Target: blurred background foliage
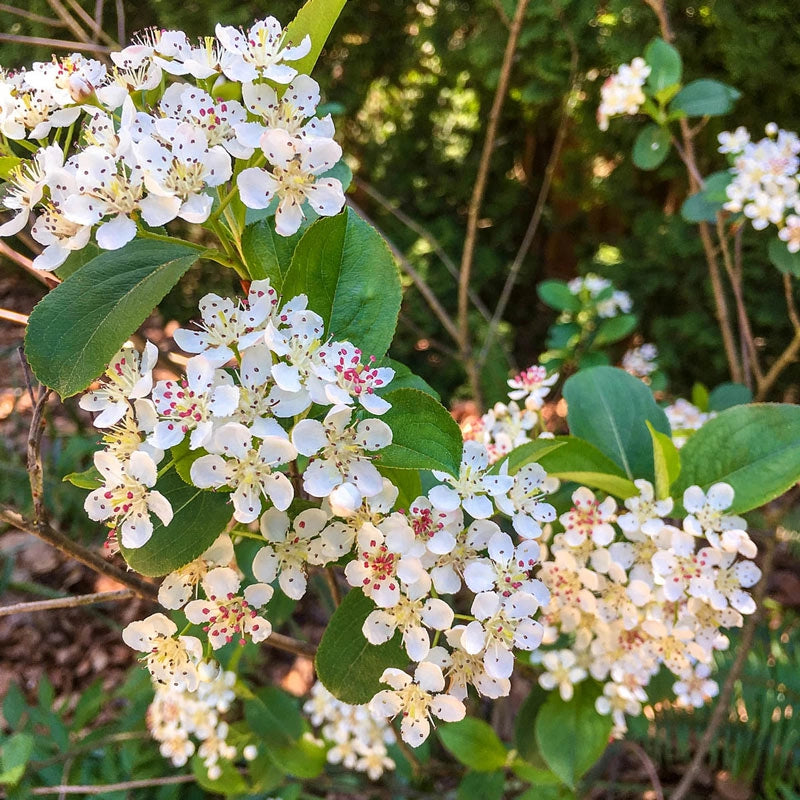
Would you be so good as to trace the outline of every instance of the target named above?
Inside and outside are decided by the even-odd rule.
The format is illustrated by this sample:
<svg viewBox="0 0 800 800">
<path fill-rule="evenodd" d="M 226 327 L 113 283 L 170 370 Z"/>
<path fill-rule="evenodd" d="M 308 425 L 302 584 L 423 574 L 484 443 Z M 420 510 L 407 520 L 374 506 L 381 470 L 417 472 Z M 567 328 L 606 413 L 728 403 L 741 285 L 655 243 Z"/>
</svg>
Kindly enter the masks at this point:
<svg viewBox="0 0 800 800">
<path fill-rule="evenodd" d="M 569 104 L 566 136 L 537 236 L 521 270 L 501 330 L 503 347 L 494 349 L 488 363 L 498 375 L 536 361 L 555 313 L 536 299 L 535 284 L 546 278 L 567 278 L 590 270 L 604 275 L 632 294 L 644 339 L 657 343 L 674 394 L 686 394 L 696 379 L 711 386 L 727 378 L 700 242 L 694 227 L 682 221 L 677 213 L 688 186 L 675 153 L 656 174 L 635 169 L 628 154 L 640 125 L 629 119 L 615 120 L 607 134 L 596 129 L 595 114 L 601 82 L 621 63 L 639 54 L 658 31 L 656 18 L 642 1 L 537 0 L 528 9 L 502 120 L 480 224 L 472 288 L 491 313 L 532 214 L 565 103 Z M 469 201 L 514 0 L 349 0 L 315 72 L 337 121 L 338 135 L 357 177 L 351 197 L 427 280 L 448 310 L 456 311 L 456 282 L 427 241 L 393 216 L 370 190 L 375 190 L 434 236 L 452 262 L 459 263 Z M 788 129 L 800 128 L 800 111 L 792 78 L 800 69 L 800 18 L 792 4 L 757 0 L 711 0 L 705 3 L 670 2 L 676 45 L 684 57 L 686 79 L 716 76 L 744 92 L 732 115 L 711 121 L 700 134 L 701 166 L 707 174 L 725 165 L 715 151 L 717 132 L 743 124 L 759 134 L 771 119 Z M 245 25 L 266 13 L 288 21 L 299 4 L 296 0 L 230 3 L 226 0 L 124 0 L 126 35 L 153 24 L 199 35 L 212 32 L 216 22 Z M 463 392 L 464 375 L 458 361 L 438 346 L 452 344 L 413 286 L 408 287 L 393 355 L 433 383 L 447 400 Z M 746 295 L 759 341 L 768 354 L 780 351 L 791 333 L 783 309 L 780 277 L 766 258 L 766 238 L 749 229 L 745 235 Z M 200 289 L 218 285 L 211 267 L 175 290 L 162 307 L 166 318 L 187 319 Z M 64 31 L 0 12 L 3 31 L 20 34 L 69 37 Z M 6 68 L 49 57 L 49 49 L 3 43 L 0 58 Z M 29 0 L 26 9 L 51 17 L 47 0 Z M 105 29 L 117 34 L 113 3 L 106 3 Z M 487 324 L 476 310 L 473 322 L 478 344 Z M 798 374 L 796 366 L 786 373 L 781 389 L 785 393 Z M 577 72 L 571 81 L 570 59 L 577 53 Z M 498 385 L 486 400 L 499 399 L 503 387 Z"/>
</svg>

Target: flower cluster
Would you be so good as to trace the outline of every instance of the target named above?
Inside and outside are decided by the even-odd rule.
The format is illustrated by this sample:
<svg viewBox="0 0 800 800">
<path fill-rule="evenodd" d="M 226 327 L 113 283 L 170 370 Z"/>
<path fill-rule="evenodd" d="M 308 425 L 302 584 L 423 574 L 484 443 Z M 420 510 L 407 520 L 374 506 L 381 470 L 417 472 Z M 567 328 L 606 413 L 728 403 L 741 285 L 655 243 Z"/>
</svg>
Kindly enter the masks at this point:
<svg viewBox="0 0 800 800">
<path fill-rule="evenodd" d="M 800 252 L 800 177 L 800 138 L 796 133 L 779 129 L 775 122 L 766 125 L 766 137 L 752 142 L 749 132 L 741 126 L 733 132 L 724 132 L 719 135 L 719 152 L 727 154 L 732 161 L 731 173 L 733 178 L 726 188 L 728 200 L 723 207 L 730 212 L 741 212 L 750 219 L 755 230 L 763 230 L 771 224 L 779 228 L 778 235 L 791 253 Z"/>
<path fill-rule="evenodd" d="M 544 400 L 559 377 L 558 373 L 547 374 L 547 370 L 539 366 L 531 366 L 507 381 L 510 388 L 508 403 L 497 402 L 485 415 L 465 418 L 461 423 L 463 439 L 479 442 L 485 446 L 489 454 L 490 463 L 494 464 L 518 446 L 531 441 L 538 436 L 546 435 L 541 415 Z"/>
<path fill-rule="evenodd" d="M 558 688 L 564 700 L 572 696 L 573 685 L 591 676 L 605 685 L 596 706 L 599 713 L 612 714 L 617 733 L 625 731 L 625 715 L 638 715 L 647 699 L 646 688 L 662 664 L 678 678 L 674 690 L 685 703 L 697 705 L 716 693 L 716 684 L 708 679 L 714 650 L 727 649 L 729 642 L 719 629 L 742 626 L 743 615 L 755 612 L 755 604 L 746 589 L 756 584 L 761 573 L 753 562 L 757 549 L 747 533 L 744 519 L 725 513 L 734 500 L 732 487 L 723 483 L 712 485 L 707 494 L 695 485 L 686 490 L 682 501 L 687 514 L 680 529 L 665 521 L 674 508 L 672 499 L 657 500 L 650 482 L 636 480 L 639 495 L 627 499 L 619 512 L 612 497 L 600 502 L 588 488 L 575 490 L 572 508 L 560 517 L 561 530 L 549 543 L 549 555 L 537 573 L 552 596 L 541 617 L 545 628 L 544 643 L 555 647 L 540 658 L 543 669 L 539 683 L 546 689 Z"/>
<path fill-rule="evenodd" d="M 597 316 L 604 319 L 612 318 L 630 312 L 632 308 L 632 299 L 627 292 L 615 289 L 611 281 L 589 272 L 587 275 L 574 278 L 567 284 L 570 292 L 581 300 L 583 305 L 594 309 Z"/>
<path fill-rule="evenodd" d="M 664 409 L 671 427 L 673 443 L 679 448 L 685 444 L 691 434 L 716 415 L 715 412 L 704 412 L 684 398 L 678 398 Z"/>
<path fill-rule="evenodd" d="M 625 352 L 622 359 L 622 368 L 635 377 L 647 381 L 654 372 L 658 370 L 658 351 L 656 345 L 650 343 L 646 343 L 630 349 Z"/>
<path fill-rule="evenodd" d="M 325 175 L 342 157 L 330 116 L 315 117 L 321 94 L 317 83 L 291 66 L 311 50 L 310 38 L 289 44 L 279 22 L 270 16 L 245 30 L 217 25 L 216 37 L 193 42 L 181 31 L 150 29 L 141 34 L 137 42 L 111 55 L 113 68 L 75 54 L 15 72 L 0 72 L 0 129 L 6 138 L 27 146 L 34 140 L 41 146 L 15 168 L 1 206 L 14 215 L 0 227 L 0 236 L 16 235 L 33 218 L 31 236 L 45 248 L 33 265 L 51 271 L 94 238 L 100 249 L 112 250 L 177 218 L 212 228 L 235 196 L 248 208 L 263 209 L 275 202 L 275 226 L 281 236 L 296 232 L 310 210 L 324 217 L 338 213 L 345 203 L 341 181 Z M 214 195 L 220 199 L 220 209 L 212 215 Z M 226 224 L 235 224 L 235 217 L 225 215 Z M 3 155 L 16 157 L 11 145 Z"/>
<path fill-rule="evenodd" d="M 327 752 L 327 761 L 332 764 L 342 764 L 345 768 L 364 773 L 372 780 L 378 780 L 384 773 L 395 769 L 395 762 L 389 757 L 387 747 L 396 741 L 394 730 L 385 721 L 372 715 L 366 706 L 346 704 L 335 697 L 319 682 L 315 682 L 310 692 L 310 697 L 303 706 L 303 710 L 309 715 L 311 723 L 320 730 L 322 736 L 330 746 Z"/>
<path fill-rule="evenodd" d="M 621 115 L 636 115 L 646 99 L 642 88 L 651 70 L 642 57 L 633 58 L 632 63 L 621 65 L 616 73 L 608 77 L 601 88 L 601 102 L 597 111 L 597 119 L 598 127 L 603 131 L 608 129 L 610 117 Z"/>
</svg>

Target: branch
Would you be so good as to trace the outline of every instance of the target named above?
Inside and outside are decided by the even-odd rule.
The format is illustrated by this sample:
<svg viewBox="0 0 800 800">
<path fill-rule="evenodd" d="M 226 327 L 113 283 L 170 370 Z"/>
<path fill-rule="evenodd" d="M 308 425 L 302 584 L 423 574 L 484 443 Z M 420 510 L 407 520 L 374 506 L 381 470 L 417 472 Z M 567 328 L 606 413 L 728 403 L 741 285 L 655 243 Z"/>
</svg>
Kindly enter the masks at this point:
<svg viewBox="0 0 800 800">
<path fill-rule="evenodd" d="M 702 767 L 707 754 L 718 733 L 719 728 L 728 714 L 735 684 L 746 663 L 754 638 L 757 626 L 763 611 L 763 601 L 766 597 L 769 579 L 776 547 L 776 538 L 773 534 L 767 539 L 762 566 L 762 577 L 753 594 L 753 598 L 758 608 L 756 612 L 750 616 L 744 626 L 737 650 L 737 654 L 723 685 L 707 726 L 696 748 L 693 758 L 675 790 L 671 795 L 670 800 L 682 800 L 686 797 Z"/>
<path fill-rule="evenodd" d="M 100 603 L 129 599 L 135 596 L 134 592 L 130 589 L 103 592 L 38 601 L 24 602 L 0 607 L 0 617 L 23 613 L 32 613 L 57 609 L 78 607 Z"/>
<path fill-rule="evenodd" d="M 195 775 L 177 775 L 130 781 L 110 784 L 90 785 L 65 785 L 33 788 L 29 790 L 32 796 L 38 796 L 54 794 L 83 794 L 92 795 L 108 793 L 118 791 L 129 791 L 135 789 L 195 782 Z"/>
<path fill-rule="evenodd" d="M 0 240 L 0 255 L 4 255 L 48 287 L 48 289 L 52 288 L 60 283 L 60 280 L 54 275 L 35 268 L 31 259 L 25 256 L 12 248 L 4 241 Z M 0 34 L 0 39 L 2 39 L 3 34 Z"/>
<path fill-rule="evenodd" d="M 0 33 L 0 41 L 5 41 L 24 44 L 39 45 L 53 48 L 77 51 L 84 51 L 105 54 L 111 52 L 110 48 L 95 43 L 82 41 L 73 41 L 58 39 L 4 33 Z"/>
<path fill-rule="evenodd" d="M 272 632 L 267 639 L 262 642 L 263 644 L 313 660 L 318 649 L 313 645 L 278 633 Z"/>
<path fill-rule="evenodd" d="M 0 308 L 0 319 L 4 319 L 10 322 L 22 325 L 27 325 L 28 319 L 28 315 L 27 315 L 4 308 Z"/>
<path fill-rule="evenodd" d="M 135 595 L 144 599 L 157 602 L 157 588 L 134 573 L 129 573 L 117 567 L 95 552 L 74 541 L 45 522 L 37 523 L 26 519 L 9 506 L 3 505 L 0 508 L 0 520 L 22 531 L 38 537 L 67 555 L 99 573 L 107 576 L 132 590 Z"/>
<path fill-rule="evenodd" d="M 465 368 L 469 377 L 472 394 L 477 404 L 481 405 L 479 372 L 472 356 L 469 325 L 469 291 L 472 267 L 474 260 L 479 219 L 502 110 L 508 88 L 513 60 L 529 0 L 518 0 L 505 49 L 500 73 L 490 113 L 475 183 L 469 206 L 467 228 L 459 272 L 458 303 L 459 344 Z"/>
<path fill-rule="evenodd" d="M 87 25 L 94 35 L 93 42 L 99 38 L 112 48 L 116 49 L 120 49 L 120 44 L 117 42 L 103 30 L 100 24 L 91 16 L 74 0 L 67 0 L 68 4 L 74 13 Z"/>
<path fill-rule="evenodd" d="M 61 2 L 61 0 L 47 0 L 48 4 L 71 32 L 78 42 L 86 43 L 90 43 L 90 38 L 77 21 Z"/>
<path fill-rule="evenodd" d="M 57 28 L 66 26 L 61 20 L 36 14 L 4 3 L 0 3 L 0 12 L 4 12 L 21 17 L 30 21 L 48 26 Z"/>
<path fill-rule="evenodd" d="M 35 524 L 47 522 L 47 514 L 44 502 L 44 488 L 43 471 L 41 459 L 41 440 L 44 430 L 44 413 L 48 399 L 50 395 L 50 390 L 40 384 L 27 439 L 27 468 L 33 504 Z"/>
<path fill-rule="evenodd" d="M 477 360 L 477 367 L 480 372 L 485 363 L 509 300 L 523 262 L 528 254 L 539 226 L 566 135 L 569 116 L 570 98 L 575 85 L 579 56 L 578 50 L 572 36 L 568 35 L 571 53 L 569 89 L 564 99 L 561 115 L 554 142 L 545 170 L 544 176 L 532 215 L 521 245 L 512 263 Z"/>
</svg>

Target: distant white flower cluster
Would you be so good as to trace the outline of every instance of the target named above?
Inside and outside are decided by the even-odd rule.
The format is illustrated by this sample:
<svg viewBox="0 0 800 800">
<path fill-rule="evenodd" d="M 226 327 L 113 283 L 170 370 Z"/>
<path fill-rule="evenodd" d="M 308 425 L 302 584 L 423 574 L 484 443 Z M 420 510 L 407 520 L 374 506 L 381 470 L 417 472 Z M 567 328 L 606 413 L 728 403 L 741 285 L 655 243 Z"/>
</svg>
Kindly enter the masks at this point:
<svg viewBox="0 0 800 800">
<path fill-rule="evenodd" d="M 704 412 L 684 398 L 678 398 L 664 409 L 671 427 L 673 441 L 678 448 L 682 447 L 686 442 L 691 434 L 716 415 L 716 412 Z"/>
<path fill-rule="evenodd" d="M 600 501 L 585 487 L 574 491 L 572 509 L 560 517 L 562 531 L 554 535 L 538 575 L 550 592 L 551 602 L 541 612 L 545 630 L 544 643 L 559 647 L 540 656 L 544 671 L 538 680 L 545 689 L 558 688 L 565 701 L 572 696 L 574 685 L 590 676 L 604 683 L 603 694 L 595 703 L 599 714 L 612 714 L 618 735 L 626 730 L 625 715 L 638 715 L 647 699 L 646 686 L 664 664 L 676 677 L 675 692 L 685 705 L 700 705 L 717 692 L 716 684 L 708 679 L 714 651 L 728 648 L 729 642 L 720 629 L 742 626 L 744 615 L 755 612 L 755 603 L 746 590 L 758 582 L 761 572 L 753 562 L 757 549 L 747 533 L 745 519 L 725 513 L 735 499 L 731 486 L 719 482 L 705 493 L 696 485 L 686 490 L 682 501 L 687 514 L 680 529 L 665 521 L 674 508 L 672 499 L 657 500 L 650 482 L 636 480 L 640 494 L 625 501 L 624 513 L 618 513 L 613 497 Z M 572 644 L 563 646 L 565 635 Z"/>
<path fill-rule="evenodd" d="M 648 342 L 625 351 L 622 360 L 622 368 L 635 377 L 647 381 L 653 372 L 658 371 L 658 351 L 656 345 Z"/>
<path fill-rule="evenodd" d="M 249 209 L 264 209 L 274 201 L 276 231 L 283 236 L 297 232 L 309 208 L 323 216 L 338 214 L 344 204 L 343 187 L 338 179 L 324 176 L 342 157 L 330 116 L 315 117 L 321 94 L 317 83 L 291 66 L 311 50 L 310 38 L 290 46 L 278 21 L 270 17 L 255 23 L 248 31 L 217 25 L 216 37 L 193 42 L 181 31 L 150 29 L 141 34 L 137 42 L 111 55 L 113 68 L 75 54 L 14 72 L 0 72 L 0 130 L 5 138 L 35 151 L 15 168 L 1 206 L 14 215 L 0 227 L 0 237 L 15 235 L 33 219 L 31 234 L 45 249 L 33 262 L 38 269 L 52 270 L 89 243 L 93 233 L 98 247 L 109 251 L 124 246 L 146 227 L 160 227 L 177 218 L 200 225 L 210 219 L 216 194 L 234 192 Z M 231 82 L 238 83 L 242 101 L 227 99 L 231 91 L 217 92 Z M 145 99 L 156 90 L 154 101 Z"/>
<path fill-rule="evenodd" d="M 636 115 L 646 99 L 642 88 L 651 70 L 642 57 L 635 57 L 630 64 L 624 64 L 620 66 L 617 72 L 607 78 L 601 88 L 601 102 L 597 111 L 597 119 L 598 127 L 603 131 L 608 129 L 610 117 L 621 115 Z"/>
<path fill-rule="evenodd" d="M 584 276 L 574 278 L 567 284 L 570 292 L 587 304 L 595 305 L 597 316 L 606 319 L 629 313 L 632 309 L 633 305 L 631 297 L 627 292 L 615 289 L 611 281 L 593 273 L 589 273 Z"/>
<path fill-rule="evenodd" d="M 766 137 L 752 142 L 749 132 L 743 127 L 719 134 L 719 152 L 730 155 L 733 164 L 731 168 L 733 179 L 726 189 L 728 200 L 723 207 L 730 212 L 741 212 L 750 219 L 755 230 L 763 230 L 771 224 L 779 228 L 778 236 L 785 243 L 790 253 L 800 252 L 800 177 L 800 138 L 796 133 L 781 129 L 773 122 L 766 126 Z"/>
</svg>

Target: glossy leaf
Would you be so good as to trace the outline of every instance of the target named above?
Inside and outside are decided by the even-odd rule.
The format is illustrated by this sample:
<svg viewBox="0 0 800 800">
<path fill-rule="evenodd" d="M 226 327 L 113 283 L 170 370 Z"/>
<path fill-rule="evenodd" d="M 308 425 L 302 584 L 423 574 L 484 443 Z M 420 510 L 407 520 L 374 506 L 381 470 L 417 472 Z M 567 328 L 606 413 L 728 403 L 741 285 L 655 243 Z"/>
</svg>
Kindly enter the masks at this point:
<svg viewBox="0 0 800 800">
<path fill-rule="evenodd" d="M 681 89 L 672 101 L 670 108 L 676 110 L 682 111 L 688 116 L 716 116 L 728 113 L 742 94 L 736 89 L 719 81 L 708 79 L 699 79 L 689 83 Z"/>
<path fill-rule="evenodd" d="M 310 307 L 324 318 L 327 333 L 336 339 L 352 341 L 365 354 L 381 359 L 386 352 L 393 337 L 402 295 L 398 270 L 390 251 L 379 233 L 351 210 L 347 210 L 338 216 L 318 220 L 304 234 L 295 250 L 283 287 L 285 298 L 307 293 Z"/>
<path fill-rule="evenodd" d="M 268 278 L 277 292 L 281 292 L 284 279 L 288 271 L 294 251 L 302 236 L 302 231 L 287 237 L 276 234 L 273 219 L 269 218 L 246 226 L 242 235 L 242 251 L 250 277 L 255 280 Z"/>
<path fill-rule="evenodd" d="M 669 435 L 670 428 L 664 411 L 658 407 L 649 389 L 640 381 L 621 369 L 609 367 L 597 367 L 577 373 L 568 379 L 564 388 L 564 396 L 568 405 L 568 421 L 571 433 L 588 441 L 616 463 L 631 480 L 642 478 L 654 481 L 652 440 L 645 424 L 648 419 L 656 431 Z"/>
<path fill-rule="evenodd" d="M 503 771 L 485 772 L 466 772 L 459 785 L 456 794 L 456 800 L 503 800 L 505 785 L 505 777 Z"/>
<path fill-rule="evenodd" d="M 307 0 L 291 22 L 287 26 L 285 32 L 285 42 L 296 45 L 302 41 L 305 35 L 309 35 L 311 40 L 311 51 L 301 59 L 291 62 L 291 66 L 301 74 L 310 74 L 329 36 L 331 31 L 343 8 L 346 0 Z"/>
<path fill-rule="evenodd" d="M 13 786 L 19 782 L 23 776 L 34 747 L 34 738 L 31 734 L 19 732 L 12 735 L 5 739 L 0 746 L 0 785 Z"/>
<path fill-rule="evenodd" d="M 670 496 L 670 487 L 678 478 L 681 468 L 680 455 L 670 436 L 655 430 L 648 420 L 647 426 L 651 436 L 654 454 L 655 495 L 657 500 L 665 499 Z"/>
<path fill-rule="evenodd" d="M 81 472 L 73 472 L 64 476 L 62 480 L 70 483 L 77 487 L 88 490 L 93 490 L 99 488 L 103 483 L 102 476 L 95 466 L 93 466 L 86 470 Z"/>
<path fill-rule="evenodd" d="M 739 514 L 755 509 L 783 494 L 800 479 L 800 406 L 785 404 L 754 404 L 733 406 L 707 422 L 693 434 L 681 451 L 682 471 L 675 489 L 678 498 L 687 487 L 697 484 L 705 491 L 714 483 L 727 482 L 734 488 L 735 498 L 729 513 Z"/>
<path fill-rule="evenodd" d="M 646 82 L 648 87 L 654 92 L 659 92 L 681 82 L 682 73 L 682 62 L 680 54 L 676 49 L 661 38 L 656 38 L 645 48 L 644 59 L 651 69 Z"/>
<path fill-rule="evenodd" d="M 734 406 L 747 404 L 753 401 L 752 391 L 746 386 L 742 384 L 730 382 L 726 382 L 717 386 L 713 389 L 708 397 L 708 402 L 705 410 L 719 412 Z"/>
<path fill-rule="evenodd" d="M 800 252 L 792 253 L 788 250 L 786 242 L 776 236 L 770 239 L 768 246 L 768 254 L 770 262 L 782 273 L 791 275 L 795 277 L 800 277 Z"/>
<path fill-rule="evenodd" d="M 459 472 L 463 445 L 460 429 L 446 409 L 429 395 L 416 389 L 405 388 L 385 393 L 384 398 L 393 405 L 380 418 L 391 427 L 393 434 L 392 444 L 378 452 L 377 465 L 402 469 L 425 469 L 440 470 L 456 476 Z"/>
<path fill-rule="evenodd" d="M 458 722 L 438 725 L 437 731 L 442 744 L 458 761 L 474 770 L 490 772 L 504 767 L 508 754 L 505 746 L 489 724 L 477 718 L 469 716 Z"/>
<path fill-rule="evenodd" d="M 432 396 L 438 401 L 440 401 L 440 397 L 437 391 L 432 387 L 423 379 L 411 371 L 411 369 L 404 364 L 393 359 L 387 357 L 381 362 L 381 366 L 390 367 L 395 370 L 395 376 L 385 389 L 378 393 L 382 395 L 387 392 L 402 388 L 411 388 L 420 390 Z"/>
<path fill-rule="evenodd" d="M 387 643 L 377 646 L 369 644 L 362 632 L 362 626 L 368 615 L 376 608 L 375 604 L 358 589 L 352 589 L 344 598 L 330 619 L 317 651 L 315 662 L 318 678 L 333 695 L 344 702 L 352 704 L 365 704 L 379 691 L 389 687 L 379 682 L 384 669 L 391 667 L 404 668 L 409 660 L 403 649 L 399 632 Z"/>
<path fill-rule="evenodd" d="M 654 170 L 664 162 L 669 152 L 671 144 L 668 131 L 654 124 L 650 124 L 641 130 L 635 139 L 632 154 L 634 164 L 642 170 Z"/>
<path fill-rule="evenodd" d="M 581 304 L 579 298 L 572 294 L 568 286 L 565 282 L 557 280 L 544 280 L 536 286 L 537 293 L 542 301 L 547 305 L 554 309 L 561 311 L 568 311 L 575 312 L 580 310 Z"/>
<path fill-rule="evenodd" d="M 84 266 L 48 293 L 32 311 L 26 333 L 25 350 L 32 369 L 40 381 L 65 398 L 83 390 L 103 371 L 122 345 L 137 329 L 153 309 L 196 260 L 197 252 L 181 245 L 135 240 L 121 250 L 102 254 Z"/>
<path fill-rule="evenodd" d="M 593 346 L 603 346 L 615 343 L 628 336 L 636 327 L 638 320 L 636 316 L 632 314 L 622 314 L 615 317 L 601 320 L 599 323 L 593 342 Z"/>
<path fill-rule="evenodd" d="M 156 487 L 171 503 L 174 516 L 169 526 L 163 526 L 154 515 L 154 530 L 150 539 L 142 547 L 133 549 L 122 547 L 122 553 L 131 568 L 147 576 L 162 576 L 188 563 L 207 549 L 224 530 L 231 518 L 232 512 L 228 494 L 202 490 L 186 484 L 175 471 L 170 470 L 157 482 Z"/>
</svg>

